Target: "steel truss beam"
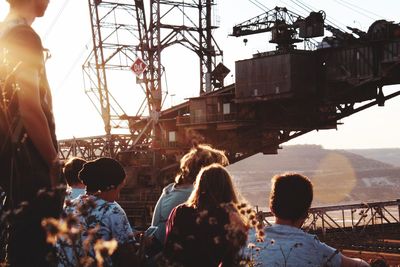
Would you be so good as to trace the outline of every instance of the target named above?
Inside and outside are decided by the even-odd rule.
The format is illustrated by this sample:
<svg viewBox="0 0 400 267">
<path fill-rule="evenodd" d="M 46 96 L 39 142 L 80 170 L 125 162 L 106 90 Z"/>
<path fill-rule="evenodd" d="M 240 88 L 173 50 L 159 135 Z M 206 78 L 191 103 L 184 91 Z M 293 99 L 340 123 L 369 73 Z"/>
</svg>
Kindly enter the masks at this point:
<svg viewBox="0 0 400 267">
<path fill-rule="evenodd" d="M 108 73 L 113 70 L 129 70 L 133 62 L 136 58 L 136 47 L 141 42 L 137 32 L 137 28 L 132 22 L 136 21 L 136 6 L 129 3 L 131 1 L 110 1 L 88 0 L 91 23 L 93 43 L 93 49 L 83 65 L 83 70 L 85 86 L 85 91 L 103 119 L 106 134 L 111 134 L 111 128 L 128 128 L 127 116 L 125 112 L 112 95 L 107 80 Z M 131 88 L 135 84 L 132 82 Z"/>
<path fill-rule="evenodd" d="M 129 128 L 134 140 L 133 146 L 142 144 L 153 144 L 155 148 L 161 141 L 161 126 L 158 122 L 163 101 L 163 94 L 161 80 L 164 70 L 160 60 L 163 49 L 176 44 L 180 44 L 194 52 L 198 55 L 200 64 L 200 93 L 213 89 L 212 78 L 212 72 L 217 64 L 217 57 L 222 57 L 222 53 L 212 35 L 212 30 L 216 28 L 212 25 L 211 12 L 214 4 L 212 0 L 174 1 L 168 1 L 152 0 L 148 3 L 142 0 L 135 0 L 133 4 L 129 0 L 116 1 L 88 0 L 91 22 L 93 42 L 93 49 L 83 66 L 83 70 L 85 78 L 85 91 L 103 119 L 106 134 L 110 135 L 113 128 Z M 136 79 L 142 86 L 146 97 L 148 113 L 147 123 L 143 123 L 143 105 L 134 117 L 129 117 L 112 95 L 107 81 L 108 73 L 113 70 L 128 70 L 139 54 L 148 65 L 141 78 Z M 149 22 L 145 19 L 150 15 Z M 145 12 L 149 6 L 149 13 Z M 180 17 L 184 20 L 175 19 Z"/>
<path fill-rule="evenodd" d="M 90 160 L 101 157 L 111 157 L 115 158 L 122 151 L 126 151 L 132 146 L 133 142 L 131 135 L 113 135 L 109 136 L 103 135 L 105 136 L 97 136 L 81 138 L 77 138 L 61 140 L 59 142 L 59 157 L 62 159 L 67 159 L 70 157 L 80 157 L 85 159 Z"/>
<path fill-rule="evenodd" d="M 395 239 L 400 237 L 400 231 L 398 230 L 400 226 L 400 199 L 394 201 L 365 203 L 311 208 L 308 217 L 301 228 L 307 232 L 318 234 L 321 238 L 335 242 L 342 247 L 353 246 L 355 239 L 362 250 L 363 237 L 369 238 L 369 243 L 373 241 L 371 238 L 371 234 L 376 237 L 395 234 L 392 238 Z M 270 212 L 265 212 L 259 211 L 259 218 L 267 225 L 271 226 L 274 220 L 274 215 Z M 393 250 L 388 245 L 388 250 Z"/>
</svg>

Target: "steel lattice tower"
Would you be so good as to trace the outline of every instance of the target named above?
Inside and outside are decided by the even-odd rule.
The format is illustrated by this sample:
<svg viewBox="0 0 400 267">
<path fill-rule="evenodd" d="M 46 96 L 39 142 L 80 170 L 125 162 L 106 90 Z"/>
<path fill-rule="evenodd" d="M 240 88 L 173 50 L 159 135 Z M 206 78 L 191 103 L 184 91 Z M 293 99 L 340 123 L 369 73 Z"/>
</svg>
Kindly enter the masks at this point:
<svg viewBox="0 0 400 267">
<path fill-rule="evenodd" d="M 145 4 L 143 0 L 135 0 L 133 4 L 128 4 L 132 1 L 111 1 L 89 0 L 89 4 L 93 41 L 93 49 L 83 67 L 88 82 L 86 92 L 95 96 L 100 103 L 99 111 L 103 116 L 106 132 L 110 132 L 111 128 L 120 126 L 120 114 L 123 110 L 113 99 L 108 89 L 106 71 L 112 69 L 129 69 L 138 52 L 148 64 L 148 68 L 140 81 L 144 83 L 148 99 L 149 111 L 160 111 L 162 99 L 161 88 L 161 80 L 163 69 L 161 62 L 161 54 L 164 49 L 175 44 L 181 44 L 197 54 L 200 60 L 200 91 L 204 92 L 213 88 L 208 85 L 210 76 L 217 63 L 216 58 L 223 55 L 212 35 L 212 30 L 216 28 L 211 22 L 212 0 L 188 1 L 189 2 L 151 0 L 149 4 L 150 10 L 150 23 L 147 23 Z M 185 17 L 185 25 L 179 24 L 173 24 L 169 18 L 179 16 Z"/>
<path fill-rule="evenodd" d="M 212 35 L 212 30 L 216 28 L 212 24 L 211 14 L 214 0 L 183 1 L 137 0 L 133 2 L 126 0 L 114 1 L 88 0 L 89 5 L 93 42 L 93 49 L 83 66 L 85 78 L 85 91 L 103 118 L 106 134 L 110 135 L 113 128 L 129 128 L 133 141 L 131 147 L 147 145 L 155 147 L 161 141 L 161 130 L 158 124 L 158 119 L 162 106 L 163 99 L 161 79 L 163 75 L 163 67 L 161 61 L 162 50 L 176 44 L 180 44 L 192 51 L 199 57 L 200 81 L 199 89 L 200 94 L 214 89 L 211 74 L 222 54 Z M 148 116 L 143 124 L 143 104 L 139 109 L 135 116 L 128 116 L 112 95 L 107 80 L 108 72 L 114 70 L 129 70 L 133 62 L 139 56 L 149 65 L 137 82 L 141 84 L 145 94 Z M 185 18 L 177 23 L 176 17 Z"/>
</svg>

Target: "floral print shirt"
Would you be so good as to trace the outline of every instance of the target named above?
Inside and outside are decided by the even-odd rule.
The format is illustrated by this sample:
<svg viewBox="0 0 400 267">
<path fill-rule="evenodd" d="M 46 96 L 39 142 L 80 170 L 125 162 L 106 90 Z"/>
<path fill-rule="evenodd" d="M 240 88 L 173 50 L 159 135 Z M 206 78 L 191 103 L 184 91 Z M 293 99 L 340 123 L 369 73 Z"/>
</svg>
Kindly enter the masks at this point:
<svg viewBox="0 0 400 267">
<path fill-rule="evenodd" d="M 76 198 L 82 195 L 85 195 L 86 193 L 86 189 L 84 188 L 76 188 L 68 187 L 66 193 L 65 200 L 67 201 L 71 201 Z"/>
<path fill-rule="evenodd" d="M 249 260 L 255 264 L 252 266 L 324 266 L 341 267 L 341 253 L 337 250 L 319 241 L 317 236 L 306 233 L 302 230 L 297 228 L 285 225 L 274 224 L 265 228 L 265 237 L 263 242 L 256 242 L 255 232 L 249 234 L 248 246 L 245 253 Z"/>
<path fill-rule="evenodd" d="M 92 195 L 82 195 L 72 201 L 71 204 L 64 209 L 65 213 L 74 215 L 78 220 L 78 226 L 81 230 L 81 234 L 80 239 L 76 240 L 75 247 L 72 246 L 70 240 L 59 240 L 57 246 L 59 261 L 59 266 L 74 266 L 79 258 L 83 257 L 85 253 L 83 246 L 84 241 L 89 238 L 92 230 L 98 227 L 98 229 L 93 237 L 93 241 L 88 255 L 94 259 L 93 243 L 94 245 L 95 240 L 102 239 L 106 241 L 114 239 L 120 244 L 134 242 L 133 231 L 128 221 L 126 214 L 119 204 L 115 202 L 109 202 Z M 104 266 L 111 266 L 112 264 L 110 259 L 106 259 Z"/>
</svg>

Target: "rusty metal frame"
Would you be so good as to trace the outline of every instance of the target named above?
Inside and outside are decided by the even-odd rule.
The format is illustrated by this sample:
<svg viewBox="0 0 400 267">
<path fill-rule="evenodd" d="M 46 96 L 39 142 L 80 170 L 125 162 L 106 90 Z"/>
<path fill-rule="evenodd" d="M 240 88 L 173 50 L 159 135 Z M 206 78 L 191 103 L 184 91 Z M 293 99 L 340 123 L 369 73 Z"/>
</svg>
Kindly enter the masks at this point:
<svg viewBox="0 0 400 267">
<path fill-rule="evenodd" d="M 75 138 L 62 140 L 59 141 L 59 159 L 67 159 L 70 157 L 79 157 L 83 158 L 87 160 L 91 160 L 100 157 L 116 157 L 120 152 L 128 150 L 133 144 L 133 140 L 131 135 L 123 135 L 122 134 L 107 136 L 108 135 L 79 138 Z"/>
<path fill-rule="evenodd" d="M 364 233 L 369 226 L 394 225 L 398 225 L 400 230 L 400 199 L 392 201 L 363 203 L 358 204 L 342 205 L 310 208 L 309 215 L 302 227 L 306 232 L 321 232 L 323 236 L 331 230 L 339 231 L 343 233 Z M 266 225 L 272 225 L 274 218 L 273 212 L 260 212 L 263 220 Z"/>
</svg>

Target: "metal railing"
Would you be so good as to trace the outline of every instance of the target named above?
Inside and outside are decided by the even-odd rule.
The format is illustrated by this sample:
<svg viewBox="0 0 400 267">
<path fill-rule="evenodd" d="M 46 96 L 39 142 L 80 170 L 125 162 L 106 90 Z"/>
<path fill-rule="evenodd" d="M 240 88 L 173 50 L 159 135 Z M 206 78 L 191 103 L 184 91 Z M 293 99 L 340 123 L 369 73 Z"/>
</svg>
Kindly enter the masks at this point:
<svg viewBox="0 0 400 267">
<path fill-rule="evenodd" d="M 78 138 L 67 139 L 63 140 L 59 140 L 59 159 L 67 159 L 74 156 L 80 157 L 89 160 L 94 159 L 100 157 L 115 157 L 119 152 L 127 150 L 132 144 L 133 140 L 131 135 L 112 135 L 108 136 L 104 135 L 105 136 L 98 136 Z"/>
<path fill-rule="evenodd" d="M 206 113 L 208 114 L 200 115 L 194 115 L 178 116 L 177 119 L 177 125 L 197 124 L 204 123 L 211 123 L 230 122 L 237 121 L 238 119 L 238 114 L 236 113 L 230 113 L 226 114 L 220 113 Z"/>
<path fill-rule="evenodd" d="M 345 233 L 364 232 L 372 228 L 379 230 L 379 226 L 388 225 L 397 225 L 400 233 L 400 199 L 393 201 L 364 203 L 347 205 L 343 205 L 323 207 L 316 207 L 310 209 L 308 217 L 302 227 L 305 231 L 312 232 L 318 232 L 324 235 L 330 231 L 340 232 Z M 274 215 L 270 212 L 261 212 L 260 214 L 266 225 L 271 225 L 274 220 Z"/>
</svg>

